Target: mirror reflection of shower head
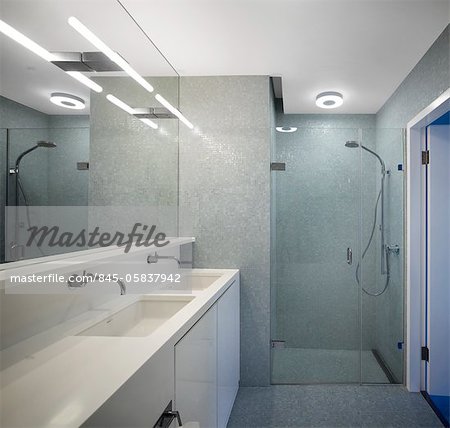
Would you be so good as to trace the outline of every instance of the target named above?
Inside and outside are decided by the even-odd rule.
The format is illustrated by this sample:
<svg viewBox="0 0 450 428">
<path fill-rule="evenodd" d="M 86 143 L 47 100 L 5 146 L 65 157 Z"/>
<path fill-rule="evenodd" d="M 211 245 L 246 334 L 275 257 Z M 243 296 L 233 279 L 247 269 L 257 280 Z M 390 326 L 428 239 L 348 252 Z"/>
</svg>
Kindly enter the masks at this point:
<svg viewBox="0 0 450 428">
<path fill-rule="evenodd" d="M 17 175 L 18 171 L 19 165 L 24 156 L 25 156 L 38 148 L 55 148 L 56 144 L 52 142 L 41 140 L 36 142 L 36 145 L 26 150 L 19 155 L 16 161 L 15 165 L 15 169 L 10 171 L 12 173 L 16 173 Z"/>
<path fill-rule="evenodd" d="M 42 141 L 38 141 L 36 144 L 37 147 L 51 148 L 55 148 L 56 146 L 56 144 L 52 142 L 41 140 Z"/>
</svg>

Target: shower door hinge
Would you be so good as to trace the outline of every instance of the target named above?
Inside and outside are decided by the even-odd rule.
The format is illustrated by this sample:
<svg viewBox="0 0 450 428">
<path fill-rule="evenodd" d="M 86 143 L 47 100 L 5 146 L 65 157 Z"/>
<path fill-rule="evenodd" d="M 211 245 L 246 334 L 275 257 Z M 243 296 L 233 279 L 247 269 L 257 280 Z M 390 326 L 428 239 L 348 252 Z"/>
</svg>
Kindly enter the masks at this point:
<svg viewBox="0 0 450 428">
<path fill-rule="evenodd" d="M 429 348 L 427 347 L 421 347 L 421 360 L 424 361 L 429 362 Z"/>
<path fill-rule="evenodd" d="M 271 170 L 272 171 L 285 171 L 286 169 L 286 165 L 285 163 L 277 162 L 273 162 L 270 164 Z"/>
<path fill-rule="evenodd" d="M 429 150 L 425 150 L 427 151 L 422 151 L 422 165 L 428 165 L 430 162 L 430 154 Z"/>
</svg>

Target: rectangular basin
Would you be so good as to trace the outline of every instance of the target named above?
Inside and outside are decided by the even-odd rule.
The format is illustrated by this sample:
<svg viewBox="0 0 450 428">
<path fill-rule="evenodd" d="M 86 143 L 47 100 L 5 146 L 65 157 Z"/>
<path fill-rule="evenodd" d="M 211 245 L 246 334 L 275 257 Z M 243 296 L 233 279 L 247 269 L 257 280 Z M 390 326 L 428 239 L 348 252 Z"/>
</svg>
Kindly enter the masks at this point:
<svg viewBox="0 0 450 428">
<path fill-rule="evenodd" d="M 144 337 L 151 334 L 191 301 L 193 297 L 187 296 L 170 298 L 166 297 L 164 299 L 152 298 L 146 298 L 138 301 L 130 305 L 91 327 L 78 334 L 78 336 L 105 336 L 128 337 Z"/>
<path fill-rule="evenodd" d="M 194 291 L 201 291 L 207 288 L 218 279 L 223 275 L 217 274 L 194 274 L 196 273 L 186 276 L 187 280 L 187 289 Z"/>
</svg>

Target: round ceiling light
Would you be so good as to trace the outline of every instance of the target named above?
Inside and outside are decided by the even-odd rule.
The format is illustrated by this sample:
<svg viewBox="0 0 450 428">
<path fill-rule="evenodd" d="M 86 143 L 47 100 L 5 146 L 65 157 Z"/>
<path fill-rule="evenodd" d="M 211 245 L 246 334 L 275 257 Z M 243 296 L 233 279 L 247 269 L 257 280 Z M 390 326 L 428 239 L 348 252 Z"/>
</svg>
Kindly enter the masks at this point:
<svg viewBox="0 0 450 428">
<path fill-rule="evenodd" d="M 276 131 L 283 133 L 291 133 L 297 131 L 297 127 L 276 127 Z"/>
<path fill-rule="evenodd" d="M 341 93 L 337 92 L 333 92 L 329 91 L 330 92 L 324 92 L 319 94 L 316 98 L 316 105 L 321 108 L 327 109 L 331 109 L 339 107 L 343 104 L 343 96 Z"/>
<path fill-rule="evenodd" d="M 50 101 L 56 105 L 66 108 L 80 110 L 85 108 L 85 102 L 83 99 L 73 95 L 64 93 L 52 93 L 50 97 Z"/>
</svg>

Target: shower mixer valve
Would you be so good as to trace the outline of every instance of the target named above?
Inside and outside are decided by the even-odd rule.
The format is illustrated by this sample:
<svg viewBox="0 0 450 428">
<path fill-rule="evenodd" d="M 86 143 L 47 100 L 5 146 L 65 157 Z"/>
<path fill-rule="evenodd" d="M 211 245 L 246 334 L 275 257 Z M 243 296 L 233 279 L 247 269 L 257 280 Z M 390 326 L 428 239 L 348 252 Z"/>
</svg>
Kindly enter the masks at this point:
<svg viewBox="0 0 450 428">
<path fill-rule="evenodd" d="M 400 249 L 399 245 L 386 245 L 386 250 L 388 254 L 393 254 L 398 255 L 400 253 Z"/>
</svg>

